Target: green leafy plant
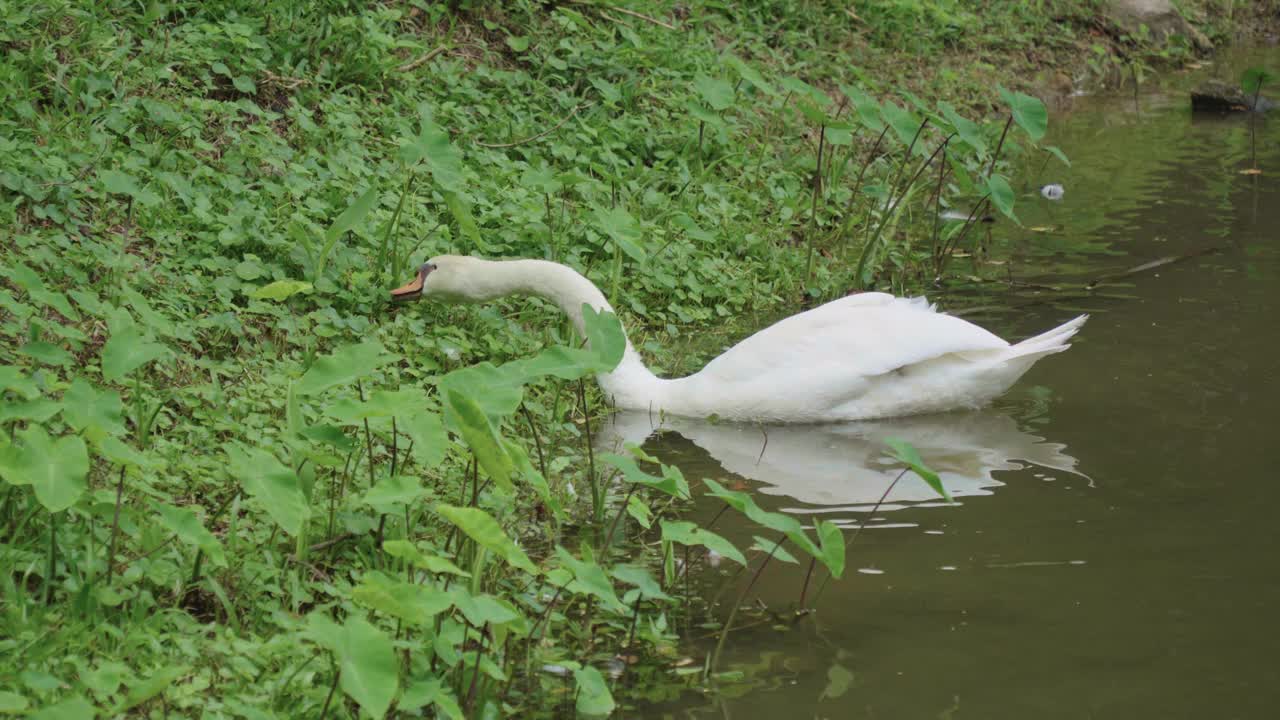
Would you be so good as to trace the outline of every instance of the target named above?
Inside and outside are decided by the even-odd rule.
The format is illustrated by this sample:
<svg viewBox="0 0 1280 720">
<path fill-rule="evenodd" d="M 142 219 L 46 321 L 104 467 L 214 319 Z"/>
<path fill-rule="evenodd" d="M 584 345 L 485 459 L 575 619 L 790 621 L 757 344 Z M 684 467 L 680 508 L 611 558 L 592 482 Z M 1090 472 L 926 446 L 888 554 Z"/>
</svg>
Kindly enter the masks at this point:
<svg viewBox="0 0 1280 720">
<path fill-rule="evenodd" d="M 1255 175 L 1258 171 L 1256 159 L 1256 116 L 1259 111 L 1259 104 L 1263 85 L 1275 79 L 1271 73 L 1261 68 L 1251 67 L 1244 71 L 1241 78 L 1241 87 L 1246 94 L 1252 96 L 1250 107 L 1251 114 L 1250 121 L 1250 155 L 1251 169 Z"/>
<path fill-rule="evenodd" d="M 566 707 L 603 715 L 680 676 L 669 664 L 699 607 L 688 579 L 712 552 L 757 579 L 774 558 L 842 572 L 845 544 L 829 522 L 806 528 L 718 485 L 711 496 L 752 527 L 754 549 L 688 517 L 693 494 L 682 472 L 635 449 L 598 455 L 593 438 L 605 407 L 589 378 L 620 363 L 626 346 L 617 316 L 586 310 L 581 338 L 536 299 L 491 309 L 388 308 L 384 292 L 435 253 L 544 257 L 570 264 L 600 285 L 633 328 L 635 346 L 675 373 L 764 318 L 856 288 L 917 289 L 940 276 L 988 205 L 1013 218 L 1020 140 L 1041 143 L 1047 114 L 1027 96 L 1006 92 L 1001 114 L 988 117 L 996 80 L 1026 83 L 1028 50 L 1076 48 L 1093 19 L 1084 9 L 1001 3 L 980 14 L 948 0 L 900 3 L 692 3 L 688 21 L 666 6 L 589 3 L 260 4 L 251 13 L 232 3 L 0 4 L 0 90 L 0 428 L 0 711 L 49 714 L 347 717 L 431 713 L 457 717 L 528 716 Z M 971 57 L 1022 58 L 1006 67 L 938 60 L 911 76 L 921 57 Z M 939 222 L 941 208 L 970 208 L 972 223 Z M 622 653 L 635 660 L 618 680 L 603 669 Z"/>
</svg>

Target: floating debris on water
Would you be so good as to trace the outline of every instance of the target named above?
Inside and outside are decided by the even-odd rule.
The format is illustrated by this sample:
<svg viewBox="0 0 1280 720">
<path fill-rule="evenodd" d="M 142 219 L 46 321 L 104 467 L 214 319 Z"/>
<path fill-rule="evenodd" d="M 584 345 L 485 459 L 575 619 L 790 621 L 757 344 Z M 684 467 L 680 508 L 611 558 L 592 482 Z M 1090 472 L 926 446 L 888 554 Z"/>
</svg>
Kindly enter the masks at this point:
<svg viewBox="0 0 1280 720">
<path fill-rule="evenodd" d="M 1046 199 L 1052 201 L 1059 201 L 1065 196 L 1065 188 L 1060 184 L 1049 184 L 1041 187 L 1040 194 Z"/>
<path fill-rule="evenodd" d="M 1086 561 L 1078 560 L 1061 561 L 1047 560 L 1042 561 L 1030 561 L 1003 563 L 988 563 L 985 567 L 992 568 L 1011 568 L 1034 567 L 1042 567 L 1072 565 L 1083 565 Z"/>
<path fill-rule="evenodd" d="M 941 220 L 948 221 L 955 221 L 966 222 L 970 220 L 971 215 L 971 211 L 966 211 L 954 209 L 947 209 L 938 214 Z M 976 219 L 977 221 L 987 223 L 995 222 L 994 215 L 986 214 Z"/>
</svg>

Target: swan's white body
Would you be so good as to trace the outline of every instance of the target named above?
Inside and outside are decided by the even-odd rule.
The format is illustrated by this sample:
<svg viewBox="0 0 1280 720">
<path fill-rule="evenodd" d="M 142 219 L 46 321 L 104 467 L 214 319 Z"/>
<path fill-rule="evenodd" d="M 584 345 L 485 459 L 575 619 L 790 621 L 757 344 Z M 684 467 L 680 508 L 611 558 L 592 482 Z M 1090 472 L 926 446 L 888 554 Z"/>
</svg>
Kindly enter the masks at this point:
<svg viewBox="0 0 1280 720">
<path fill-rule="evenodd" d="M 961 318 L 940 313 L 923 298 L 905 299 L 872 291 L 845 297 L 780 321 L 741 341 L 692 376 L 663 380 L 648 370 L 628 340 L 623 360 L 612 372 L 598 376 L 599 385 L 615 407 L 692 417 L 716 416 L 727 420 L 786 423 L 834 422 L 903 416 L 982 406 L 1008 389 L 1039 357 L 1063 351 L 1088 316 L 1081 316 L 1043 334 L 1014 345 Z M 478 302 L 513 294 L 537 295 L 555 302 L 582 332 L 582 306 L 613 311 L 598 288 L 572 268 L 541 260 L 490 261 L 472 257 L 446 256 L 429 260 L 410 289 L 422 295 L 457 302 Z"/>
</svg>

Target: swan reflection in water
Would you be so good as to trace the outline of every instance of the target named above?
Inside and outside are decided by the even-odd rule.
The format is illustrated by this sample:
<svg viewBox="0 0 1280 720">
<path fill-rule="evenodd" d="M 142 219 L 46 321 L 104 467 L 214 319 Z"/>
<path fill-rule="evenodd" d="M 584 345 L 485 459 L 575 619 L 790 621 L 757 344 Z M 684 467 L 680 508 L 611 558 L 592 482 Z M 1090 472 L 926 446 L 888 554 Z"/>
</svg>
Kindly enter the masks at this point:
<svg viewBox="0 0 1280 720">
<path fill-rule="evenodd" d="M 808 507 L 780 507 L 788 513 L 869 513 L 905 466 L 889 456 L 885 440 L 893 438 L 909 442 L 937 473 L 953 498 L 988 495 L 1004 484 L 992 476 L 994 472 L 1024 469 L 1030 465 L 1083 477 L 1076 469 L 1077 460 L 1066 453 L 1066 447 L 1021 430 L 1013 418 L 990 410 L 885 420 L 821 425 L 764 426 L 734 423 L 715 423 L 678 417 L 656 418 L 640 412 L 619 412 L 606 421 L 597 441 L 597 447 L 610 452 L 620 452 L 626 444 L 642 445 L 652 437 L 648 451 L 667 463 L 678 465 L 690 480 L 722 474 L 705 461 L 673 462 L 661 446 L 663 433 L 674 432 L 704 450 L 725 472 L 760 483 L 759 492 L 793 499 Z M 946 504 L 925 482 L 908 472 L 885 499 L 878 511 Z"/>
</svg>

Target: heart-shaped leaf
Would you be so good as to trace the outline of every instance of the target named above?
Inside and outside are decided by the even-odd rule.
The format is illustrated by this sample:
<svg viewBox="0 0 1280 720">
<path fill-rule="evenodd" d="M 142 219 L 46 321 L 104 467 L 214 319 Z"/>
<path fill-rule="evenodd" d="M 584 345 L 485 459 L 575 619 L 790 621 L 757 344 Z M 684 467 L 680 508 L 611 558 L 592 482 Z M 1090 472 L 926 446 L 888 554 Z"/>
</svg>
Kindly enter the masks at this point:
<svg viewBox="0 0 1280 720">
<path fill-rule="evenodd" d="M 753 535 L 754 542 L 750 549 L 761 553 L 766 556 L 771 556 L 773 559 L 790 564 L 798 564 L 799 562 L 783 545 L 785 542 L 785 538 L 779 539 L 770 539 L 757 535 Z"/>
<path fill-rule="evenodd" d="M 926 482 L 933 489 L 948 501 L 953 503 L 953 499 L 943 484 L 938 474 L 928 466 L 925 463 L 914 446 L 904 441 L 896 439 L 888 439 L 884 442 L 891 448 L 891 456 L 905 465 Z"/>
<path fill-rule="evenodd" d="M 413 504 L 427 493 L 417 478 L 404 475 L 397 475 L 378 481 L 364 496 L 361 501 L 372 507 L 380 513 L 386 513 L 397 512 L 405 506 Z"/>
<path fill-rule="evenodd" d="M 399 390 L 374 390 L 364 402 L 351 398 L 345 398 L 335 401 L 329 408 L 328 413 L 341 424 L 356 424 L 367 419 L 378 418 L 405 417 L 421 414 L 429 402 L 425 391 L 417 387 L 406 387 Z"/>
<path fill-rule="evenodd" d="M 937 104 L 943 116 L 952 126 L 961 140 L 967 144 L 981 155 L 985 155 L 987 151 L 986 142 L 982 135 L 981 129 L 977 124 L 960 115 L 950 103 L 944 101 Z"/>
<path fill-rule="evenodd" d="M 503 490 L 510 491 L 513 487 L 511 476 L 514 470 L 513 461 L 507 453 L 496 429 L 478 404 L 465 395 L 454 391 L 449 391 L 447 409 L 449 422 L 457 429 L 487 475 Z"/>
<path fill-rule="evenodd" d="M 686 499 L 690 497 L 689 487 L 683 476 L 676 467 L 662 465 L 663 474 L 661 478 L 650 475 L 640 469 L 634 457 L 628 455 L 612 454 L 605 454 L 600 457 L 606 462 L 621 470 L 626 481 L 643 485 L 659 491 L 678 499 Z"/>
<path fill-rule="evenodd" d="M 91 720 L 96 717 L 97 712 L 92 704 L 79 695 L 75 695 L 53 704 L 48 704 L 38 711 L 28 716 L 29 720 Z"/>
<path fill-rule="evenodd" d="M 478 251 L 483 251 L 488 247 L 480 233 L 479 228 L 471 211 L 472 204 L 468 196 L 461 192 L 444 191 L 443 193 L 447 207 L 458 226 L 463 236 L 473 243 Z"/>
<path fill-rule="evenodd" d="M 697 75 L 693 81 L 694 87 L 702 99 L 716 111 L 722 111 L 730 107 L 734 100 L 734 92 L 733 87 L 728 81 L 721 78 L 712 78 L 705 75 Z"/>
<path fill-rule="evenodd" d="M 825 108 L 831 104 L 831 99 L 821 90 L 795 77 L 785 77 L 780 82 L 781 87 L 801 99 L 805 99 L 821 108 Z"/>
<path fill-rule="evenodd" d="M 1051 154 L 1068 167 L 1072 166 L 1070 160 L 1062 150 L 1055 146 L 1045 146 L 1043 150 Z"/>
<path fill-rule="evenodd" d="M 131 195 L 136 193 L 138 189 L 136 181 L 132 176 L 122 172 L 111 170 L 103 170 L 97 174 L 104 190 L 110 193 Z"/>
<path fill-rule="evenodd" d="M 482 362 L 447 373 L 438 383 L 442 394 L 457 392 L 473 400 L 491 417 L 500 417 L 514 413 L 523 399 L 523 385 L 529 379 L 517 363 L 508 363 L 500 367 L 488 362 Z"/>
<path fill-rule="evenodd" d="M 641 229 L 634 217 L 624 209 L 620 207 L 608 209 L 598 207 L 593 209 L 593 216 L 597 224 L 617 245 L 624 253 L 637 262 L 643 262 L 646 257 L 646 253 L 642 246 Z"/>
<path fill-rule="evenodd" d="M 551 168 L 546 166 L 536 168 L 529 168 L 522 173 L 520 180 L 520 186 L 536 190 L 545 194 L 556 194 L 563 188 L 563 184 L 559 181 Z"/>
<path fill-rule="evenodd" d="M 99 441 L 98 449 L 102 456 L 113 464 L 148 469 L 160 465 L 139 452 L 116 437 L 108 436 Z"/>
<path fill-rule="evenodd" d="M 882 109 L 877 101 L 858 87 L 840 85 L 840 90 L 848 97 L 856 112 L 860 123 L 870 131 L 878 133 L 885 128 Z"/>
<path fill-rule="evenodd" d="M 596 668 L 588 666 L 573 670 L 578 692 L 575 707 L 580 714 L 591 716 L 603 716 L 611 714 L 616 709 L 616 704 L 602 675 Z"/>
<path fill-rule="evenodd" d="M 65 408 L 64 404 L 47 398 L 37 398 L 30 400 L 19 400 L 0 404 L 0 423 L 9 422 L 15 420 L 25 420 L 35 423 L 44 423 Z"/>
<path fill-rule="evenodd" d="M 443 716 L 455 720 L 465 720 L 465 715 L 462 710 L 452 692 L 444 683 L 441 678 L 436 677 L 425 680 L 416 681 L 407 687 L 397 702 L 397 710 L 403 712 L 412 712 L 429 704 L 434 704 Z"/>
<path fill-rule="evenodd" d="M 577 584 L 576 590 L 596 597 L 604 607 L 620 613 L 626 612 L 627 608 L 618 598 L 609 579 L 604 570 L 592 559 L 578 560 L 562 547 L 557 546 L 556 555 L 561 566 L 571 571 Z"/>
<path fill-rule="evenodd" d="M 182 666 L 168 666 L 159 668 L 145 675 L 143 680 L 132 686 L 120 705 L 116 707 L 113 714 L 122 714 L 158 696 L 176 680 L 188 672 L 189 668 Z"/>
<path fill-rule="evenodd" d="M 1016 124 L 1026 132 L 1033 142 L 1037 142 L 1043 137 L 1047 130 L 1048 116 L 1047 110 L 1043 102 L 1037 98 L 1021 93 L 1012 93 L 1002 87 L 998 87 L 1000 94 L 1010 106 L 1011 112 Z"/>
<path fill-rule="evenodd" d="M 430 553 L 424 552 L 411 542 L 403 540 L 392 540 L 384 542 L 383 549 L 390 556 L 402 559 L 415 567 L 437 574 L 443 573 L 456 575 L 469 578 L 471 574 L 461 569 L 449 559 Z"/>
<path fill-rule="evenodd" d="M 818 539 L 820 551 L 819 558 L 829 570 L 834 578 L 839 579 L 842 575 L 845 568 L 845 544 L 843 534 L 839 526 L 829 521 L 818 520 L 815 528 Z"/>
<path fill-rule="evenodd" d="M 909 145 L 916 137 L 922 122 L 911 113 L 891 101 L 886 101 L 881 107 L 881 117 L 891 127 L 893 132 L 904 145 Z"/>
<path fill-rule="evenodd" d="M 12 391 L 24 398 L 30 400 L 39 397 L 41 393 L 39 386 L 18 367 L 7 365 L 0 365 L 0 392 L 7 390 Z"/>
<path fill-rule="evenodd" d="M 796 101 L 795 105 L 809 122 L 817 126 L 826 125 L 831 119 L 820 106 L 803 98 Z"/>
<path fill-rule="evenodd" d="M 394 579 L 375 570 L 364 574 L 352 593 L 355 600 L 365 606 L 419 627 L 425 626 L 440 613 L 450 608 L 454 604 L 451 594 L 432 586 L 406 582 L 400 579 Z"/>
<path fill-rule="evenodd" d="M 411 165 L 423 160 L 432 177 L 442 190 L 452 193 L 462 191 L 464 179 L 460 152 L 450 143 L 449 134 L 434 122 L 432 113 L 429 106 L 424 104 L 420 108 L 420 130 L 417 136 L 405 143 L 401 151 L 402 160 Z"/>
<path fill-rule="evenodd" d="M 723 62 L 733 68 L 745 81 L 768 95 L 777 96 L 777 91 L 759 72 L 735 55 L 728 54 L 723 57 Z"/>
<path fill-rule="evenodd" d="M 360 617 L 348 617 L 344 625 L 339 626 L 319 613 L 313 613 L 309 618 L 308 632 L 317 641 L 332 651 L 337 661 L 340 687 L 369 715 L 376 718 L 384 717 L 397 691 L 399 676 L 399 665 L 391 640 L 380 630 Z"/>
<path fill-rule="evenodd" d="M 545 506 L 551 510 L 552 514 L 558 522 L 563 522 L 564 518 L 563 505 L 552 491 L 546 479 L 539 470 L 532 465 L 526 450 L 517 443 L 510 441 L 504 441 L 508 454 L 512 458 L 515 468 L 525 485 L 531 487 Z"/>
<path fill-rule="evenodd" d="M 623 564 L 616 564 L 609 571 L 612 577 L 626 584 L 634 586 L 645 598 L 658 599 L 669 599 L 668 595 L 662 591 L 661 587 L 648 568 L 639 565 Z"/>
<path fill-rule="evenodd" d="M 276 301 L 283 301 L 295 294 L 302 292 L 309 292 L 312 288 L 312 283 L 294 280 L 281 280 L 270 283 L 251 292 L 249 296 L 258 299 L 266 299 Z"/>
<path fill-rule="evenodd" d="M 64 349 L 51 343 L 43 341 L 26 342 L 19 350 L 20 353 L 34 359 L 43 364 L 58 367 L 64 367 L 73 363 L 74 357 Z"/>
<path fill-rule="evenodd" d="M 212 533 L 206 529 L 194 511 L 185 507 L 177 507 L 158 502 L 155 507 L 162 524 L 175 534 L 181 542 L 204 552 L 212 562 L 220 567 L 226 567 L 226 560 L 222 545 Z"/>
<path fill-rule="evenodd" d="M 627 339 L 620 321 L 616 314 L 606 311 L 597 311 L 584 303 L 583 310 L 584 331 L 591 350 L 597 357 L 599 364 L 595 369 L 596 372 L 609 372 L 616 368 L 624 357 Z"/>
<path fill-rule="evenodd" d="M 26 710 L 29 706 L 29 702 L 24 696 L 8 691 L 0 691 L 0 713 L 15 714 L 19 714 Z"/>
<path fill-rule="evenodd" d="M 450 593 L 453 602 L 471 625 L 481 627 L 485 625 L 496 626 L 513 625 L 518 632 L 527 632 L 525 619 L 511 603 L 486 594 L 474 595 L 461 585 L 456 585 Z"/>
<path fill-rule="evenodd" d="M 601 77 L 593 77 L 590 81 L 592 85 L 599 91 L 603 100 L 606 105 L 615 105 L 622 100 L 622 93 L 615 84 Z"/>
<path fill-rule="evenodd" d="M 66 436 L 53 440 L 41 426 L 31 425 L 17 433 L 20 443 L 0 448 L 0 476 L 12 485 L 31 485 L 39 502 L 51 513 L 63 511 L 75 504 L 87 488 L 89 465 L 88 450 L 79 436 Z"/>
<path fill-rule="evenodd" d="M 685 103 L 686 109 L 694 119 L 709 126 L 716 127 L 720 127 L 724 126 L 724 121 L 722 117 L 700 103 L 694 100 L 690 100 Z"/>
<path fill-rule="evenodd" d="M 596 366 L 595 357 L 588 351 L 556 345 L 546 348 L 534 357 L 508 363 L 512 370 L 517 369 L 526 381 L 540 377 L 551 376 L 568 380 L 578 379 L 592 372 Z"/>
<path fill-rule="evenodd" d="M 62 397 L 63 417 L 72 428 L 94 443 L 99 443 L 108 435 L 119 435 L 124 433 L 123 416 L 123 406 L 119 394 L 113 391 L 98 390 L 81 377 L 76 377 Z"/>
<path fill-rule="evenodd" d="M 270 453 L 260 449 L 245 449 L 229 444 L 223 447 L 228 456 L 230 471 L 233 476 L 240 480 L 244 488 L 266 511 L 275 522 L 290 535 L 296 537 L 302 532 L 311 515 L 311 511 L 300 480 L 294 472 L 285 466 Z"/>
<path fill-rule="evenodd" d="M 436 506 L 435 511 L 447 520 L 455 525 L 477 543 L 501 557 L 514 567 L 530 573 L 536 573 L 537 569 L 522 550 L 510 539 L 495 519 L 486 512 L 477 508 L 449 506 L 444 504 Z"/>
<path fill-rule="evenodd" d="M 828 123 L 825 128 L 825 135 L 826 143 L 830 145 L 841 146 L 847 146 L 851 144 L 853 139 L 854 126 L 851 122 L 833 120 Z"/>
<path fill-rule="evenodd" d="M 745 567 L 747 563 L 745 556 L 730 541 L 715 533 L 704 529 L 691 522 L 683 521 L 670 521 L 664 520 L 660 522 L 662 540 L 690 546 L 697 545 L 703 546 Z"/>
<path fill-rule="evenodd" d="M 329 355 L 318 358 L 301 378 L 295 388 L 300 395 L 314 394 L 337 385 L 349 383 L 372 372 L 383 365 L 391 362 L 395 359 L 376 339 L 362 343 L 342 346 Z"/>
<path fill-rule="evenodd" d="M 364 192 L 339 215 L 325 232 L 325 247 L 331 247 L 342 235 L 358 226 L 376 205 L 379 198 L 379 191 L 375 185 Z"/>
<path fill-rule="evenodd" d="M 1017 221 L 1017 218 L 1013 211 L 1015 199 L 1014 192 L 1006 179 L 1002 175 L 994 174 L 987 179 L 987 189 L 993 204 L 1006 216 Z"/>
<path fill-rule="evenodd" d="M 146 364 L 164 356 L 169 352 L 164 345 L 154 342 L 144 336 L 135 324 L 126 324 L 114 331 L 102 349 L 101 363 L 104 379 L 108 381 L 117 381 Z"/>
<path fill-rule="evenodd" d="M 797 547 L 812 557 L 822 559 L 818 546 L 808 537 L 799 521 L 792 516 L 781 513 L 767 511 L 759 507 L 751 496 L 744 492 L 728 490 L 713 480 L 705 477 L 703 481 L 712 494 L 745 515 L 751 520 L 769 529 L 782 533 Z"/>
<path fill-rule="evenodd" d="M 413 415 L 398 418 L 398 430 L 408 436 L 412 442 L 411 451 L 414 457 L 422 466 L 431 468 L 443 461 L 450 440 L 444 428 L 442 417 L 438 413 L 421 411 Z"/>
</svg>

